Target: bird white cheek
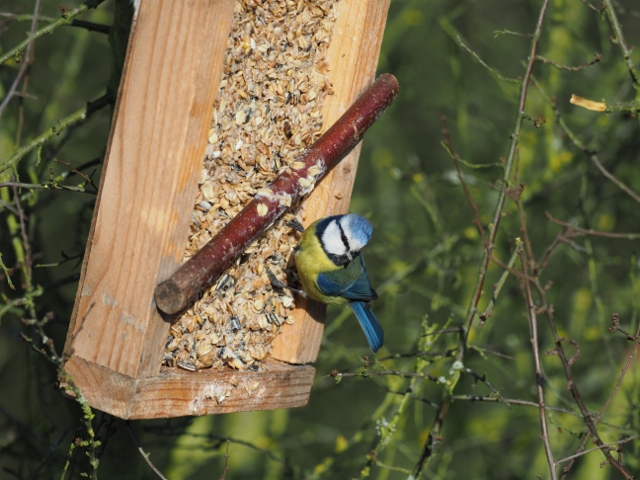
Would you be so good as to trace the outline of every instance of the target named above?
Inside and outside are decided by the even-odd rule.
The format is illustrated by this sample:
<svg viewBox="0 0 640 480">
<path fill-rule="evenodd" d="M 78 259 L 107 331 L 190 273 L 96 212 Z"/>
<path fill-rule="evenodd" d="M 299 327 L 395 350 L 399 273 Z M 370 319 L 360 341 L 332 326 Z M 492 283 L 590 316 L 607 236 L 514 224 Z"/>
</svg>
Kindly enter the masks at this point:
<svg viewBox="0 0 640 480">
<path fill-rule="evenodd" d="M 346 248 L 341 238 L 341 232 L 336 222 L 331 222 L 323 232 L 321 241 L 324 249 L 327 253 L 339 256 L 347 255 Z"/>
</svg>

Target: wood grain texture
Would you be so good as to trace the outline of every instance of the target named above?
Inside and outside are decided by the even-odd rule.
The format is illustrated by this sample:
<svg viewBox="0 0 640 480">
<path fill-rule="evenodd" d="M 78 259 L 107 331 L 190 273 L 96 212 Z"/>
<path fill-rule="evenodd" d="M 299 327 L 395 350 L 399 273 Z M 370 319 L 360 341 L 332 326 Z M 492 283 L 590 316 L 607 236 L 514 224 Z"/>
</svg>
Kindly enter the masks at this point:
<svg viewBox="0 0 640 480">
<path fill-rule="evenodd" d="M 390 0 L 343 0 L 338 3 L 338 15 L 328 53 L 329 75 L 335 94 L 327 97 L 323 109 L 324 120 L 323 131 L 331 126 L 374 78 Z M 325 306 L 313 301 L 296 297 L 297 307 L 293 314 L 294 324 L 284 326 L 274 341 L 272 349 L 272 357 L 293 364 L 303 364 L 316 361 L 321 344 L 325 313 Z M 361 145 L 360 143 L 335 169 L 322 180 L 304 203 L 303 222 L 305 226 L 324 216 L 347 212 L 355 178 Z"/>
<path fill-rule="evenodd" d="M 295 325 L 284 327 L 274 346 L 274 358 L 267 361 L 267 371 L 203 370 L 196 372 L 160 367 L 169 324 L 160 317 L 153 301 L 153 289 L 181 264 L 210 121 L 235 0 L 193 0 L 186 2 L 165 0 L 143 1 L 130 42 L 96 208 L 64 354 L 67 359 L 63 369 L 91 406 L 126 419 L 157 418 L 303 406 L 307 403 L 315 372 L 312 367 L 298 365 L 316 360 L 323 331 L 324 306 L 316 303 L 298 306 Z M 335 94 L 324 101 L 325 131 L 373 79 L 389 0 L 343 0 L 338 3 L 339 14 L 329 52 L 330 74 Z M 347 210 L 356 170 L 359 146 L 322 182 L 305 205 L 303 223 L 308 224 L 319 217 Z"/>
<path fill-rule="evenodd" d="M 307 404 L 316 369 L 309 366 L 292 366 L 273 360 L 266 361 L 265 370 L 260 372 L 227 370 L 223 371 L 205 370 L 191 372 L 163 366 L 158 375 L 152 377 L 134 378 L 77 357 L 72 357 L 65 365 L 65 371 L 78 383 L 82 385 L 81 392 L 91 406 L 124 419 L 144 419 L 226 413 L 244 411 L 299 407 Z"/>
<path fill-rule="evenodd" d="M 211 117 L 234 6 L 234 0 L 194 0 L 187 2 L 156 0 L 142 2 L 131 38 L 117 103 L 99 196 L 86 251 L 80 284 L 64 353 L 131 377 L 158 375 L 169 326 L 158 314 L 153 301 L 153 290 L 158 281 L 168 276 L 182 260 L 199 173 L 204 155 L 208 128 Z"/>
</svg>

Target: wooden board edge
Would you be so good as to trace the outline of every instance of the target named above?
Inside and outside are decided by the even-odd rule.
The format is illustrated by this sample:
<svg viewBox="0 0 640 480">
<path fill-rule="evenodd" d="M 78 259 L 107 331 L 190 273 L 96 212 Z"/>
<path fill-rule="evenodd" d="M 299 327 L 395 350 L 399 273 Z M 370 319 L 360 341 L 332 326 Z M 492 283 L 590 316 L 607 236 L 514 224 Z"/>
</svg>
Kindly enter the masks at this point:
<svg viewBox="0 0 640 480">
<path fill-rule="evenodd" d="M 344 40 L 337 43 L 333 37 L 328 53 L 330 70 L 328 74 L 336 93 L 326 99 L 323 109 L 324 120 L 323 131 L 327 130 L 374 79 L 390 0 L 342 0 L 338 5 L 338 15 L 333 35 L 341 35 Z M 292 325 L 285 324 L 273 343 L 270 357 L 293 364 L 304 364 L 316 361 L 321 346 L 326 306 L 296 297 L 297 308 L 292 315 L 294 321 Z M 303 222 L 305 226 L 324 216 L 347 212 L 354 183 L 361 146 L 360 142 L 316 188 L 304 203 Z"/>
<path fill-rule="evenodd" d="M 316 369 L 310 366 L 297 366 L 271 360 L 264 365 L 267 370 L 257 372 L 226 369 L 222 371 L 204 370 L 197 372 L 189 372 L 174 368 L 163 367 L 159 376 L 139 380 L 136 395 L 129 408 L 128 418 L 133 419 L 163 418 L 181 416 L 194 416 L 260 410 L 301 407 L 308 403 Z"/>
<path fill-rule="evenodd" d="M 96 236 L 100 237 L 99 215 L 112 206 L 103 197 L 107 173 L 117 162 L 109 160 L 112 154 L 118 154 L 118 148 L 113 146 L 114 138 L 123 127 L 120 123 L 127 88 L 132 67 L 139 61 L 131 56 L 143 50 L 143 57 L 155 53 L 136 45 L 145 24 L 144 11 L 152 8 L 169 11 L 169 7 L 181 8 L 169 0 L 142 4 L 137 21 L 132 29 L 112 123 L 96 207 L 89 234 L 76 298 L 65 343 L 64 354 L 71 355 L 80 350 L 85 359 L 95 355 L 95 359 L 106 366 L 137 376 L 155 375 L 159 370 L 169 325 L 160 318 L 154 307 L 152 294 L 156 281 L 165 277 L 181 262 L 183 250 L 174 246 L 187 241 L 189 226 L 188 217 L 179 213 L 192 208 L 197 189 L 197 181 L 206 147 L 206 138 L 225 53 L 235 0 L 198 0 L 209 17 L 213 17 L 219 24 L 216 36 L 208 43 L 219 44 L 216 48 L 192 47 L 190 51 L 201 48 L 208 57 L 208 62 L 202 62 L 190 75 L 199 91 L 212 91 L 207 98 L 193 93 L 194 100 L 184 118 L 188 124 L 174 134 L 165 136 L 181 143 L 182 159 L 196 159 L 192 169 L 182 168 L 183 173 L 174 175 L 175 182 L 158 195 L 168 198 L 179 194 L 181 198 L 188 198 L 188 209 L 176 207 L 173 211 L 167 212 L 171 222 L 182 225 L 172 229 L 158 229 L 157 216 L 165 214 L 153 208 L 142 209 L 139 205 L 132 209 L 142 220 L 136 223 L 142 232 L 156 230 L 155 237 L 163 236 L 162 245 L 170 248 L 156 248 L 153 252 L 171 250 L 160 258 L 158 267 L 146 265 L 137 270 L 149 276 L 149 294 L 135 296 L 134 302 L 140 301 L 142 307 L 128 310 L 122 296 L 111 291 L 99 291 L 87 283 L 92 275 L 91 263 L 99 263 L 94 243 Z M 96 308 L 91 322 L 87 322 L 95 305 L 102 308 L 105 301 L 110 306 L 102 309 L 114 311 L 113 318 L 104 315 Z M 134 170 L 151 156 L 144 155 L 138 161 L 124 162 Z M 90 323 L 89 329 L 103 329 L 88 339 L 81 331 Z M 121 145 L 138 144 L 140 140 L 130 135 L 120 141 Z M 148 39 L 155 33 L 150 28 L 159 23 L 148 21 L 144 37 Z M 130 257 L 141 258 L 145 255 L 129 250 L 126 262 L 130 262 Z M 176 58 L 188 57 L 185 51 L 175 53 Z M 97 340 L 102 338 L 109 339 L 119 338 L 118 343 Z M 163 78 L 155 83 L 169 84 L 171 79 Z M 193 35 L 193 28 L 181 29 Z M 183 72 L 175 68 L 176 78 Z M 102 277 L 93 282 L 100 285 Z M 128 340 L 130 348 L 123 348 Z M 136 281 L 137 286 L 147 284 Z M 121 253 L 116 258 L 126 258 Z M 113 225 L 118 222 L 102 222 Z M 128 97 L 136 96 L 130 91 Z M 138 123 L 130 120 L 129 125 Z M 205 121 L 197 121 L 201 116 Z"/>
<path fill-rule="evenodd" d="M 136 379 L 114 371 L 108 368 L 86 360 L 73 354 L 65 363 L 59 375 L 60 387 L 69 397 L 76 397 L 75 393 L 70 387 L 70 383 L 78 390 L 91 407 L 121 418 L 127 418 L 128 404 L 136 389 Z"/>
<path fill-rule="evenodd" d="M 136 379 L 73 355 L 65 364 L 64 370 L 66 374 L 61 377 L 61 387 L 68 386 L 70 379 L 92 407 L 126 420 L 164 418 L 183 416 L 194 416 L 260 410 L 301 407 L 308 403 L 316 369 L 310 366 L 290 365 L 274 360 L 265 361 L 264 370 L 256 372 L 245 370 L 241 371 L 229 369 L 223 371 L 205 370 L 190 372 L 175 368 L 163 367 L 157 376 Z"/>
<path fill-rule="evenodd" d="M 132 40 L 135 30 L 135 14 L 131 24 L 125 55 L 125 60 L 123 64 L 118 88 L 113 105 L 113 111 L 106 148 L 103 160 L 102 169 L 99 182 L 94 209 L 94 213 L 98 211 L 100 206 L 104 182 L 106 177 L 105 173 L 108 166 L 108 161 L 110 156 L 111 144 L 111 140 L 114 135 L 124 84 L 122 80 L 126 76 L 128 69 L 128 60 L 132 46 Z M 85 248 L 78 286 L 72 311 L 67 335 L 63 349 L 64 352 L 69 351 L 74 337 L 72 333 L 76 330 L 77 317 L 80 299 L 88 265 L 91 252 L 91 248 L 96 226 L 97 215 L 93 214 Z"/>
</svg>

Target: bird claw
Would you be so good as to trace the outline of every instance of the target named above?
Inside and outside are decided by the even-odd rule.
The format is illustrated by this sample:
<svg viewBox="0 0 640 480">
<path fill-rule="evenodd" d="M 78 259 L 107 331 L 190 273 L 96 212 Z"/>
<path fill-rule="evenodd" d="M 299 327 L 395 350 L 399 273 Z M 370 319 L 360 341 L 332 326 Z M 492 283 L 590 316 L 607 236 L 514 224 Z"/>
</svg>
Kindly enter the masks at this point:
<svg viewBox="0 0 640 480">
<path fill-rule="evenodd" d="M 308 297 L 306 293 L 302 290 L 291 287 L 278 280 L 274 273 L 268 268 L 266 268 L 266 271 L 272 286 L 272 287 L 282 289 L 287 289 L 295 293 L 296 293 L 304 298 Z"/>
<path fill-rule="evenodd" d="M 301 233 L 304 233 L 305 229 L 303 225 L 295 217 L 290 221 L 286 222 L 286 225 L 297 231 Z"/>
</svg>

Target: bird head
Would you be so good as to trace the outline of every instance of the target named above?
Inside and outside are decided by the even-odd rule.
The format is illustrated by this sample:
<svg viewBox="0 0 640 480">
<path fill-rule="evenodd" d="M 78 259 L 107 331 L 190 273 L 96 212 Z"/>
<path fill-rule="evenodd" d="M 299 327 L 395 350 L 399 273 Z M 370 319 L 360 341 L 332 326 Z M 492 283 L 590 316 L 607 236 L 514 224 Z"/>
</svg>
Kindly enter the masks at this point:
<svg viewBox="0 0 640 480">
<path fill-rule="evenodd" d="M 372 231 L 372 225 L 364 218 L 355 214 L 346 214 L 327 217 L 319 221 L 316 227 L 316 234 L 323 249 L 332 262 L 339 266 L 346 265 L 357 256 L 362 248 L 367 244 L 371 237 Z"/>
</svg>

